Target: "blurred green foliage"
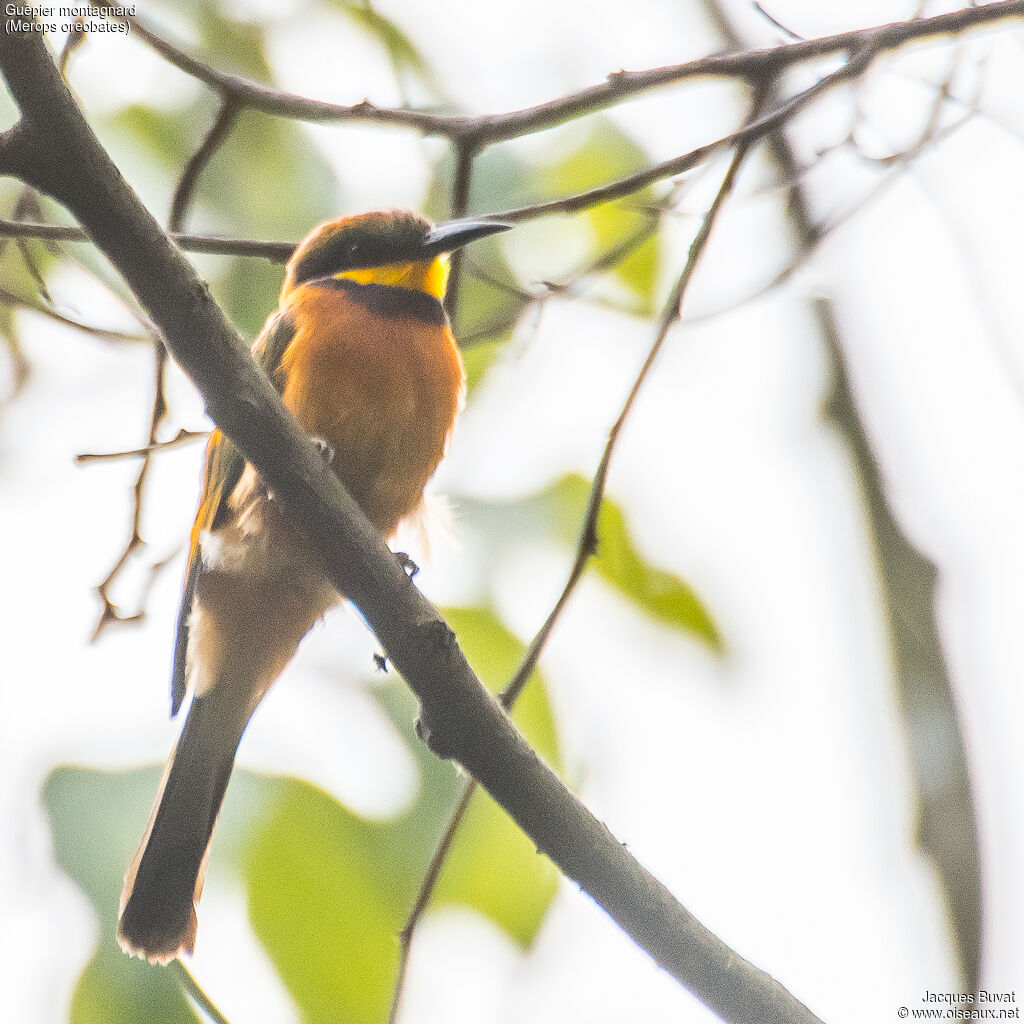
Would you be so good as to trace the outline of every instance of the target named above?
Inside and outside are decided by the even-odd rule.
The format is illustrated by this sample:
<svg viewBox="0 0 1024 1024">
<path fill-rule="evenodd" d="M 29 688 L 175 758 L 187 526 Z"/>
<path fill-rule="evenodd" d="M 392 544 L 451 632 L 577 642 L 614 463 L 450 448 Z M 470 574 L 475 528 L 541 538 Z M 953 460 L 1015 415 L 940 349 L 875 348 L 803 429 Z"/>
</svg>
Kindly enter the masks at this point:
<svg viewBox="0 0 1024 1024">
<path fill-rule="evenodd" d="M 633 298 L 629 311 L 646 316 L 652 311 L 659 279 L 661 252 L 658 217 L 650 212 L 657 202 L 653 187 L 649 187 L 626 200 L 598 205 L 580 215 L 588 227 L 590 256 L 579 265 L 566 266 L 558 282 L 519 282 L 507 259 L 500 235 L 477 244 L 464 257 L 465 272 L 455 322 L 466 365 L 468 389 L 472 392 L 510 338 L 534 298 L 542 296 L 551 287 L 570 287 L 577 279 L 597 273 L 609 274 Z M 599 117 L 562 157 L 550 163 L 529 164 L 507 147 L 490 147 L 473 160 L 467 213 L 492 213 L 585 191 L 645 167 L 647 159 L 642 149 L 610 119 Z M 451 216 L 450 191 L 455 162 L 450 153 L 438 164 L 427 195 L 424 209 L 434 220 Z M 564 221 L 553 220 L 548 230 L 563 230 Z"/>
<path fill-rule="evenodd" d="M 597 521 L 598 546 L 589 568 L 645 615 L 669 627 L 688 634 L 719 656 L 726 652 L 726 641 L 706 606 L 692 586 L 682 578 L 655 565 L 641 553 L 631 535 L 625 514 L 618 504 L 605 495 Z M 485 547 L 485 559 L 496 561 L 500 552 L 524 540 L 554 540 L 566 546 L 567 568 L 570 557 L 567 550 L 577 544 L 592 483 L 577 474 L 567 474 L 539 493 L 514 501 L 486 502 L 462 496 L 458 501 L 460 523 L 476 532 Z"/>
<path fill-rule="evenodd" d="M 114 938 L 123 875 L 140 837 L 140 827 L 144 823 L 161 775 L 157 768 L 115 773 L 61 766 L 51 774 L 44 787 L 43 800 L 51 822 L 55 857 L 64 871 L 81 887 L 97 913 L 100 937 L 97 949 L 81 976 L 73 994 L 69 1020 L 77 1024 L 106 1021 L 112 1024 L 158 1021 L 162 1024 L 194 1023 L 196 1018 L 170 972 L 124 956 Z"/>
<path fill-rule="evenodd" d="M 310 146 L 295 123 L 245 112 L 236 121 L 229 136 L 204 171 L 195 207 L 185 229 L 237 236 L 296 240 L 337 206 L 337 184 L 325 161 Z M 134 147 L 144 163 L 166 169 L 169 181 L 189 159 L 196 146 L 196 125 L 209 126 L 215 113 L 205 95 L 180 112 L 168 113 L 137 106 L 126 108 L 111 119 L 110 132 L 121 147 Z M 220 260 L 210 281 L 214 295 L 244 336 L 254 338 L 276 305 L 284 268 L 263 259 Z M 274 191 L 274 202 L 254 203 L 270 182 L 284 185 Z M 168 192 L 165 202 L 169 210 L 171 197 Z"/>
<path fill-rule="evenodd" d="M 653 187 L 649 186 L 626 199 L 594 206 L 581 215 L 589 226 L 597 262 L 607 258 L 613 277 L 628 289 L 637 301 L 635 312 L 646 316 L 652 312 L 660 264 L 661 249 L 657 231 L 657 218 L 641 210 L 648 204 L 655 204 L 656 198 Z M 535 191 L 542 196 L 558 197 L 581 193 L 606 184 L 640 170 L 650 163 L 646 153 L 609 118 L 597 118 L 580 142 L 565 156 L 535 171 Z"/>
<path fill-rule="evenodd" d="M 597 522 L 598 546 L 593 567 L 601 577 L 648 615 L 658 621 L 691 634 L 717 653 L 724 653 L 723 637 L 708 611 L 692 587 L 677 576 L 653 566 L 642 557 L 631 538 L 624 513 L 615 503 L 606 497 L 603 501 Z M 568 475 L 557 482 L 543 497 L 552 504 L 555 522 L 565 540 L 575 539 L 587 505 L 591 483 L 580 476 Z"/>
<path fill-rule="evenodd" d="M 403 685 L 395 683 L 373 691 L 414 755 L 421 783 L 413 803 L 392 820 L 376 821 L 360 817 L 306 781 L 235 772 L 214 842 L 210 865 L 212 880 L 228 872 L 245 886 L 252 926 L 306 1022 L 379 1022 L 386 1017 L 397 963 L 398 937 L 451 806 L 457 798 L 459 777 L 454 767 L 435 758 L 414 735 L 415 701 Z M 123 874 L 137 844 L 160 779 L 157 768 L 113 773 L 66 765 L 54 770 L 44 787 L 43 800 L 51 822 L 56 859 L 92 902 L 99 921 L 98 946 L 75 989 L 70 1020 L 75 1024 L 131 1024 L 194 1021 L 193 1012 L 168 971 L 125 957 L 115 943 L 116 917 Z M 484 793 L 477 795 L 443 874 L 432 905 L 460 904 L 483 912 L 523 947 L 531 943 L 557 888 L 557 873 Z M 471 660 L 492 683 L 504 682 L 522 655 L 522 647 L 487 611 L 448 610 Z M 553 718 L 541 680 L 535 679 L 513 719 L 535 746 L 557 766 L 558 754 Z"/>
</svg>

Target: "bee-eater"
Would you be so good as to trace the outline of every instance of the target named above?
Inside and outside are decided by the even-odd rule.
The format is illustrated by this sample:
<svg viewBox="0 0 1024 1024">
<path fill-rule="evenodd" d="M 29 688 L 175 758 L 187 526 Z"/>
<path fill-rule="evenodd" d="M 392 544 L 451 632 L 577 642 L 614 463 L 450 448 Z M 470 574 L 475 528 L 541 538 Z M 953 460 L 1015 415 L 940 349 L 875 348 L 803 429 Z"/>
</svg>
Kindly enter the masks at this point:
<svg viewBox="0 0 1024 1024">
<path fill-rule="evenodd" d="M 253 345 L 254 356 L 279 390 L 287 408 L 318 444 L 372 525 L 386 538 L 422 506 L 424 489 L 445 452 L 464 389 L 463 365 L 443 307 L 449 251 L 509 226 L 491 221 L 457 221 L 436 227 L 412 212 L 389 210 L 324 222 L 304 239 L 288 263 L 278 307 Z M 119 940 L 124 951 L 163 964 L 194 948 L 205 859 L 241 737 L 253 712 L 314 624 L 343 597 L 330 584 L 258 475 L 228 438 L 217 429 L 208 445 L 201 501 L 193 528 L 178 624 L 172 680 L 172 715 L 177 713 L 187 692 L 192 702 L 139 849 L 128 870 L 121 901 Z"/>
</svg>

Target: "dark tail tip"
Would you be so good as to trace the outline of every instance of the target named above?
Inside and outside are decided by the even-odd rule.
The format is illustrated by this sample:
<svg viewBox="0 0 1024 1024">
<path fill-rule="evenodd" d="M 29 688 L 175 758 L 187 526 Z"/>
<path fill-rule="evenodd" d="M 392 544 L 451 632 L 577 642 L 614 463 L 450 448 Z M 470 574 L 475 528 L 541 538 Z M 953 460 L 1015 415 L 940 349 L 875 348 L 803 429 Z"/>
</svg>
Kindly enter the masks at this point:
<svg viewBox="0 0 1024 1024">
<path fill-rule="evenodd" d="M 205 850 L 196 843 L 176 843 L 174 849 L 149 847 L 130 886 L 126 886 L 126 897 L 119 920 L 118 935 L 122 950 L 155 963 L 167 963 L 184 953 L 194 952 L 197 923 L 195 904 L 201 884 L 202 862 Z"/>
</svg>

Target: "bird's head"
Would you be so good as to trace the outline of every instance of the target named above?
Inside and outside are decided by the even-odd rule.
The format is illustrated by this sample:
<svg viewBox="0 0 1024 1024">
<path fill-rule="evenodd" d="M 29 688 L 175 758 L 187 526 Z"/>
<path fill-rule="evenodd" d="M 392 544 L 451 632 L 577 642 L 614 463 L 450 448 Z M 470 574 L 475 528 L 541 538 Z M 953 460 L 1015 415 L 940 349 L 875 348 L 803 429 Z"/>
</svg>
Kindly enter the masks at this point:
<svg viewBox="0 0 1024 1024">
<path fill-rule="evenodd" d="M 298 286 L 322 278 L 345 278 L 364 284 L 373 283 L 414 289 L 425 292 L 440 300 L 444 297 L 448 271 L 447 254 L 472 241 L 509 228 L 510 224 L 480 220 L 457 220 L 434 227 L 427 219 L 411 211 L 394 210 L 360 214 L 328 221 L 318 226 L 302 241 L 289 261 L 281 298 Z"/>
</svg>

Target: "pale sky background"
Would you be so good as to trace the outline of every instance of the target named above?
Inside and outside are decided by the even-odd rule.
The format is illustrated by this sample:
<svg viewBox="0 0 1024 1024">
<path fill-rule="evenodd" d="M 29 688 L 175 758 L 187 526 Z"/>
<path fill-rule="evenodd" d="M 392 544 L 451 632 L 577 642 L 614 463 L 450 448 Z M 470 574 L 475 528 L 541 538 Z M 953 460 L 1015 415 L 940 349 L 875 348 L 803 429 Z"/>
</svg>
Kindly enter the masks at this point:
<svg viewBox="0 0 1024 1024">
<path fill-rule="evenodd" d="M 571 781 L 583 800 L 706 925 L 835 1024 L 894 1019 L 896 1008 L 955 987 L 954 959 L 933 874 L 914 846 L 908 751 L 896 716 L 878 595 L 849 459 L 819 415 L 826 370 L 807 302 L 820 293 L 836 301 L 858 398 L 905 532 L 939 565 L 938 616 L 967 737 L 979 812 L 987 899 L 985 987 L 1024 991 L 1024 785 L 1021 771 L 1024 711 L 1024 487 L 1018 469 L 1024 449 L 1024 289 L 1020 288 L 1024 163 L 1024 30 L 1005 24 L 965 42 L 955 91 L 970 100 L 983 54 L 986 112 L 925 156 L 827 244 L 785 288 L 692 326 L 677 327 L 621 441 L 609 484 L 646 556 L 695 583 L 733 652 L 725 663 L 648 622 L 598 580 L 586 579 L 554 635 L 544 661 Z M 5 684 L 0 691 L 0 989 L 14 1021 L 63 1021 L 72 987 L 97 939 L 89 902 L 52 862 L 38 788 L 55 763 L 124 767 L 164 761 L 178 728 L 166 718 L 166 686 L 183 558 L 156 584 L 143 626 L 109 630 L 94 647 L 87 643 L 98 610 L 93 591 L 124 541 L 132 464 L 74 467 L 75 453 L 135 447 L 148 417 L 151 354 L 101 344 L 33 318 L 22 333 L 36 374 L 0 422 L 0 516 L 5 532 Z M 441 547 L 419 581 L 435 603 L 471 602 L 480 584 L 472 536 L 459 536 L 458 497 L 525 496 L 570 470 L 588 475 L 655 330 L 649 321 L 554 301 L 534 328 L 527 322 L 463 417 L 438 488 L 454 496 L 456 544 Z M 492 923 L 468 912 L 440 911 L 426 920 L 410 975 L 404 1021 L 526 1023 L 714 1020 L 572 886 L 563 887 L 532 951 L 524 954 Z M 697 6 L 660 0 L 525 0 L 514 7 L 448 0 L 433 14 L 405 0 L 378 0 L 427 54 L 447 91 L 473 112 L 513 109 L 600 81 L 609 71 L 679 62 L 719 46 Z M 245 735 L 240 765 L 309 777 L 364 815 L 393 814 L 417 785 L 411 760 L 361 689 L 324 680 L 364 676 L 371 641 L 351 615 L 336 612 L 308 641 Z M 270 22 L 276 83 L 324 99 L 399 102 L 386 60 L 338 14 L 309 14 L 303 1 L 235 0 L 230 10 Z M 763 155 L 749 162 L 694 284 L 688 317 L 726 308 L 787 264 L 787 233 L 776 195 L 765 194 Z M 195 972 L 232 1022 L 298 1019 L 246 921 L 244 893 L 207 886 Z M 333 162 L 348 210 L 421 203 L 439 147 L 407 132 L 304 126 L 304 136 Z M 130 38 L 94 36 L 74 62 L 72 80 L 88 111 L 108 112 L 131 100 L 173 110 L 198 88 Z M 943 41 L 875 69 L 862 95 L 864 151 L 882 157 L 916 136 L 953 56 Z M 656 161 L 726 133 L 743 106 L 727 83 L 697 82 L 611 113 Z M 520 539 L 491 568 L 503 620 L 524 639 L 538 627 L 564 579 L 570 552 Z M 201 445 L 161 455 L 144 530 L 155 555 L 180 546 L 195 504 Z M 915 2 L 776 0 L 771 14 L 806 37 L 912 16 Z M 842 212 L 872 187 L 879 168 L 836 153 L 808 181 L 821 219 Z M 841 139 L 849 129 L 853 93 L 841 90 L 801 117 L 794 136 L 804 156 Z M 687 192 L 667 234 L 664 291 L 680 268 L 714 175 Z M 118 316 L 92 289 L 69 273 L 53 284 L 62 301 L 92 323 Z M 179 376 L 172 385 L 174 426 L 202 427 L 201 406 Z M 773 45 L 781 35 L 749 7 L 734 5 L 752 44 Z M 512 241 L 509 255 L 526 280 L 544 279 L 532 247 Z M 545 134 L 516 145 L 529 158 L 565 144 Z M 153 15 L 188 42 L 189 24 Z"/>
</svg>

